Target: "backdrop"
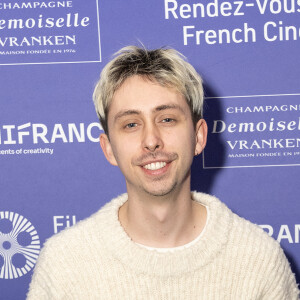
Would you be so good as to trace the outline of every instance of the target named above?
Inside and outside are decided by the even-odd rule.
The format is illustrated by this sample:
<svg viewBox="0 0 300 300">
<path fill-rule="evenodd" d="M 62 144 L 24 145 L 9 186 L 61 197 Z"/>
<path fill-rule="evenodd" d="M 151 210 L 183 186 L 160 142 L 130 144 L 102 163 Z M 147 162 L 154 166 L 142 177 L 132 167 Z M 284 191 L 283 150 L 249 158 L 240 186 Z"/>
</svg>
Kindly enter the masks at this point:
<svg viewBox="0 0 300 300">
<path fill-rule="evenodd" d="M 214 194 L 241 216 L 261 226 L 281 243 L 299 283 L 300 277 L 300 216 L 299 186 L 300 164 L 300 3 L 296 0 L 258 0 L 236 1 L 208 0 L 156 0 L 150 1 L 116 0 L 24 1 L 3 0 L 0 4 L 0 144 L 0 299 L 25 299 L 37 257 L 43 244 L 47 238 L 93 213 L 112 198 L 126 191 L 123 178 L 119 170 L 106 162 L 98 142 L 101 131 L 92 102 L 92 92 L 101 70 L 115 52 L 125 45 L 142 43 L 150 49 L 168 45 L 183 53 L 204 79 L 206 97 L 205 114 L 209 129 L 208 144 L 203 154 L 195 159 L 192 169 L 192 189 Z"/>
</svg>

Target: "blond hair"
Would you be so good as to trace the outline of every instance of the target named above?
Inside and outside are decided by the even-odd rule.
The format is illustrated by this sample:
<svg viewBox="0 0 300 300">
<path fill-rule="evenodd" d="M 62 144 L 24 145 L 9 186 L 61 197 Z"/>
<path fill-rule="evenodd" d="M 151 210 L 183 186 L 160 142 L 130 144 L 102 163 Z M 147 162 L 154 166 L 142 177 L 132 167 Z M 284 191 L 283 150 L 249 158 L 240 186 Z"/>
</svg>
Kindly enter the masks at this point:
<svg viewBox="0 0 300 300">
<path fill-rule="evenodd" d="M 112 99 L 115 92 L 124 82 L 128 78 L 134 75 L 143 76 L 152 81 L 155 81 L 165 87 L 171 87 L 177 89 L 184 97 L 190 107 L 194 124 L 202 117 L 203 111 L 203 91 L 202 80 L 200 76 L 193 67 L 193 66 L 186 61 L 184 56 L 174 49 L 164 48 L 149 50 L 133 46 L 127 46 L 115 53 L 115 58 L 108 63 L 101 72 L 100 78 L 95 87 L 93 95 L 93 99 L 98 117 L 99 117 L 103 130 L 108 134 L 107 116 Z"/>
</svg>

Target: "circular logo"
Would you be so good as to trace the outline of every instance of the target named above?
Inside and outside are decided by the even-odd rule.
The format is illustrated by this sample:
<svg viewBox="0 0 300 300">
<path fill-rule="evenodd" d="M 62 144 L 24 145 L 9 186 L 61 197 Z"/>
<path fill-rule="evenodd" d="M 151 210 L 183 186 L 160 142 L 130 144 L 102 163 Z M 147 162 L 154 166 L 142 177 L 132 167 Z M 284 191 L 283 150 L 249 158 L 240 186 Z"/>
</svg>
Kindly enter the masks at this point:
<svg viewBox="0 0 300 300">
<path fill-rule="evenodd" d="M 40 241 L 37 232 L 32 224 L 24 217 L 14 212 L 2 211 L 0 214 L 0 279 L 14 279 L 22 276 L 28 273 L 34 266 L 37 260 L 40 250 Z"/>
</svg>

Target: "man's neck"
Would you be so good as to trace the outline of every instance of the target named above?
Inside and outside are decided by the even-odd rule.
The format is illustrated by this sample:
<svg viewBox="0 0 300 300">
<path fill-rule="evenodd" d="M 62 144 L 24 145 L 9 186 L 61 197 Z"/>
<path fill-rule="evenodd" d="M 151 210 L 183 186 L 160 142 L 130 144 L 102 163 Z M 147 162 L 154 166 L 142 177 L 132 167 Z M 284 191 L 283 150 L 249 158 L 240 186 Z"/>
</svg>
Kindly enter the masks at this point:
<svg viewBox="0 0 300 300">
<path fill-rule="evenodd" d="M 147 246 L 161 248 L 167 248 L 180 246 L 189 243 L 201 233 L 206 223 L 206 208 L 202 205 L 192 200 L 190 190 L 182 189 L 180 191 L 176 191 L 167 197 L 160 197 L 148 195 L 139 196 L 134 194 L 129 194 L 128 201 L 119 209 L 119 220 L 124 229 L 134 242 Z"/>
</svg>

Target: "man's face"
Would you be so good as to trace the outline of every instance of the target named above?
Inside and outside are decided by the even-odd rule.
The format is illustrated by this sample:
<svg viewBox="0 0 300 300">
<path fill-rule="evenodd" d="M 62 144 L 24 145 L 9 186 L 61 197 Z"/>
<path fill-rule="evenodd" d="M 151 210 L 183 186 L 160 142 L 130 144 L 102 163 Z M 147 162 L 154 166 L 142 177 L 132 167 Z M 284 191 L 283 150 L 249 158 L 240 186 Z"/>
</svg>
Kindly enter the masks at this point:
<svg viewBox="0 0 300 300">
<path fill-rule="evenodd" d="M 189 186 L 190 180 L 190 169 L 195 151 L 201 152 L 205 144 L 206 132 L 200 133 L 207 127 L 203 119 L 196 125 L 196 132 L 193 125 L 190 108 L 182 95 L 174 89 L 167 88 L 139 76 L 131 76 L 123 84 L 115 93 L 110 106 L 108 117 L 109 141 L 106 135 L 101 135 L 100 142 L 105 155 L 111 164 L 119 166 L 126 179 L 128 193 L 135 193 L 140 194 L 145 193 L 155 196 L 162 196 L 180 189 L 184 184 Z M 199 137 L 204 139 L 204 145 L 200 144 Z"/>
</svg>

